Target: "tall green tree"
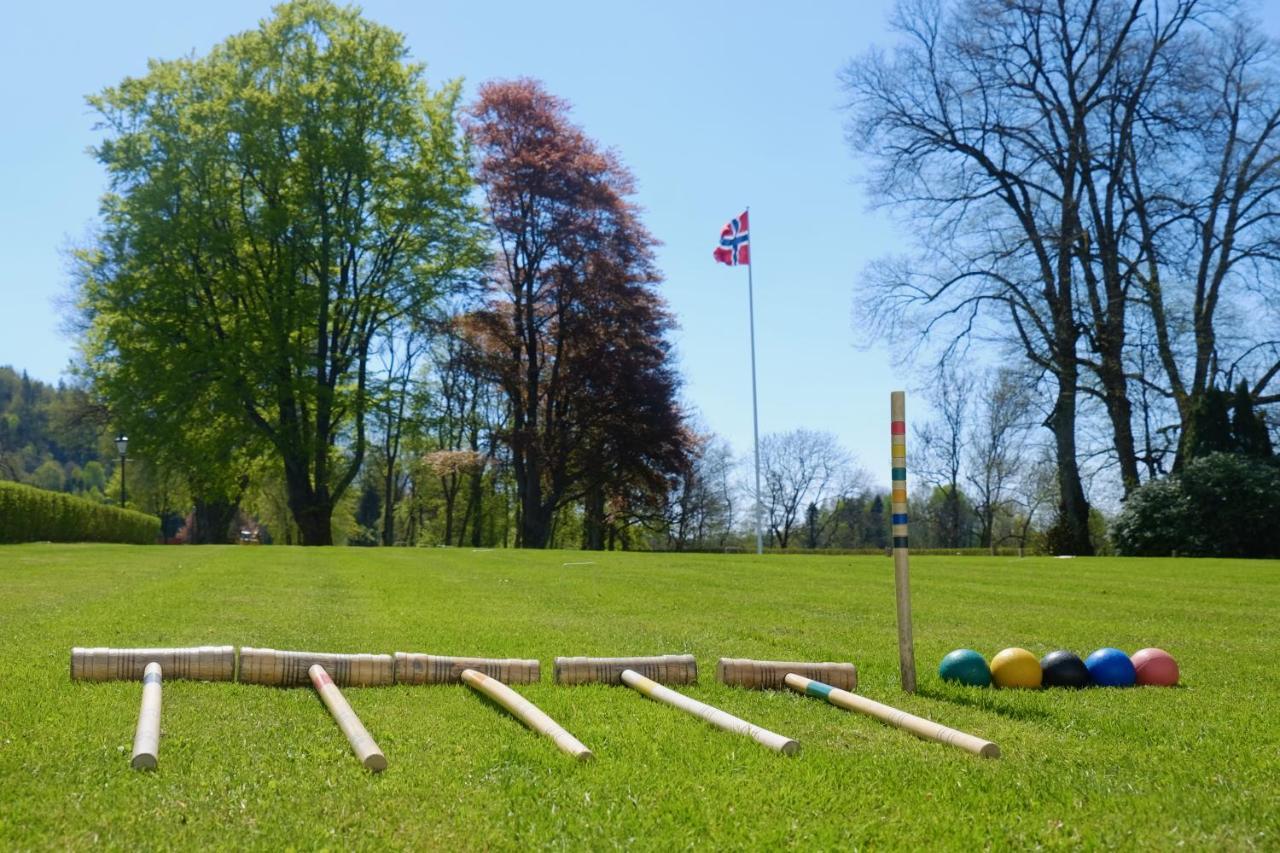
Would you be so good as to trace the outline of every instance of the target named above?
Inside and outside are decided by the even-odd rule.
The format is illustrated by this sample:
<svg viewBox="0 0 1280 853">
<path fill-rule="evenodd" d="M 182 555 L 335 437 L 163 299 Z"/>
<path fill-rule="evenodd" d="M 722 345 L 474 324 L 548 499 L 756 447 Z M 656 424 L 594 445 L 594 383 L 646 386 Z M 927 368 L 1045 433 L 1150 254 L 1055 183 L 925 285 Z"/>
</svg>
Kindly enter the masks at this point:
<svg viewBox="0 0 1280 853">
<path fill-rule="evenodd" d="M 409 63 L 403 36 L 325 0 L 299 0 L 281 5 L 256 29 L 228 38 L 204 57 L 151 63 L 145 76 L 126 80 L 88 100 L 101 116 L 106 138 L 95 152 L 110 178 L 97 245 L 87 253 L 82 305 L 92 330 L 85 355 L 108 399 L 126 377 L 176 436 L 196 406 L 264 440 L 282 464 L 288 504 L 304 544 L 330 544 L 332 511 L 359 471 L 365 455 L 371 347 L 386 327 L 429 302 L 474 256 L 473 214 L 465 201 L 470 185 L 466 153 L 455 124 L 458 84 L 429 91 L 420 65 Z"/>
</svg>

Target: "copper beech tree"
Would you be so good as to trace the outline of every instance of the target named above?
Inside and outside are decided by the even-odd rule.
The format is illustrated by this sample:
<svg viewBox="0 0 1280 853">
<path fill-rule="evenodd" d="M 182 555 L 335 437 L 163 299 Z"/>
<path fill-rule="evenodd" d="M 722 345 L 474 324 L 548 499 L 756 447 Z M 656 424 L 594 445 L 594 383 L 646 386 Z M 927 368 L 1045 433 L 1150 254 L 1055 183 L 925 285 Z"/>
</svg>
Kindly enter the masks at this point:
<svg viewBox="0 0 1280 853">
<path fill-rule="evenodd" d="M 666 334 L 675 324 L 654 288 L 660 279 L 653 260 L 654 239 L 639 221 L 632 176 L 611 153 L 601 150 L 568 119 L 568 105 L 531 79 L 486 83 L 470 113 L 466 128 L 479 158 L 477 176 L 493 231 L 495 261 L 485 304 L 467 319 L 481 367 L 508 397 L 512 416 L 503 439 L 509 444 L 519 503 L 519 544 L 524 547 L 547 547 L 557 510 L 581 500 L 584 510 L 584 546 L 603 548 L 608 524 L 606 506 L 633 516 L 649 505 L 657 515 L 666 493 L 687 464 L 690 441 L 677 400 L 679 381 L 670 364 Z"/>
</svg>

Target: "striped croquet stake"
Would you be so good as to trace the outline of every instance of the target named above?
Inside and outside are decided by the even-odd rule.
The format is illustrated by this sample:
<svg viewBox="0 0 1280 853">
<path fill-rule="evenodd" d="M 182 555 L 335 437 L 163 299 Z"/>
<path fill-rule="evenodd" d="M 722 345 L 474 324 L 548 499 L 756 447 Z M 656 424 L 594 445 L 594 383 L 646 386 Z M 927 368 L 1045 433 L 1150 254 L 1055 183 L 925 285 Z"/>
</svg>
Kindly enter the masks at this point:
<svg viewBox="0 0 1280 853">
<path fill-rule="evenodd" d="M 896 591 L 901 684 L 904 692 L 915 693 L 916 685 L 910 598 L 908 543 L 908 506 L 907 501 L 905 392 L 894 390 L 891 394 L 891 462 L 892 466 L 891 529 Z"/>
</svg>

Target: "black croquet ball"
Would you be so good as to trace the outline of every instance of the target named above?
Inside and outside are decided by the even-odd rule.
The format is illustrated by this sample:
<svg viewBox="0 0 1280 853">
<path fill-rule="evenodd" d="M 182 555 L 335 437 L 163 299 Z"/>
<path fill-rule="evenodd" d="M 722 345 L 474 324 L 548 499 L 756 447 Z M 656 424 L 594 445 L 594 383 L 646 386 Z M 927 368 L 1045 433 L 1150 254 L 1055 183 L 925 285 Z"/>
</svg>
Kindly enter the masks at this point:
<svg viewBox="0 0 1280 853">
<path fill-rule="evenodd" d="M 1044 687 L 1084 688 L 1093 684 L 1088 668 L 1078 655 L 1066 650 L 1058 650 L 1045 655 L 1041 661 L 1043 676 L 1042 683 Z"/>
</svg>

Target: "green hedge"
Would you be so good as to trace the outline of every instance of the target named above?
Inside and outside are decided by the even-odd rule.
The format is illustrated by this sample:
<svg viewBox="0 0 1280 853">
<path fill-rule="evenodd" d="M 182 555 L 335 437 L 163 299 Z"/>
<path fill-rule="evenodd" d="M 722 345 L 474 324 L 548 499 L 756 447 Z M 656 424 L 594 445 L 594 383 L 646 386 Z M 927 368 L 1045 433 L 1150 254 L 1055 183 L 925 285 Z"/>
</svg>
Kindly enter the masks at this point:
<svg viewBox="0 0 1280 853">
<path fill-rule="evenodd" d="M 154 544 L 160 539 L 161 527 L 160 518 L 139 512 L 104 505 L 66 494 L 44 490 L 16 483 L 0 481 L 0 543 L 39 541 L 79 542 L 84 541 Z"/>
</svg>

